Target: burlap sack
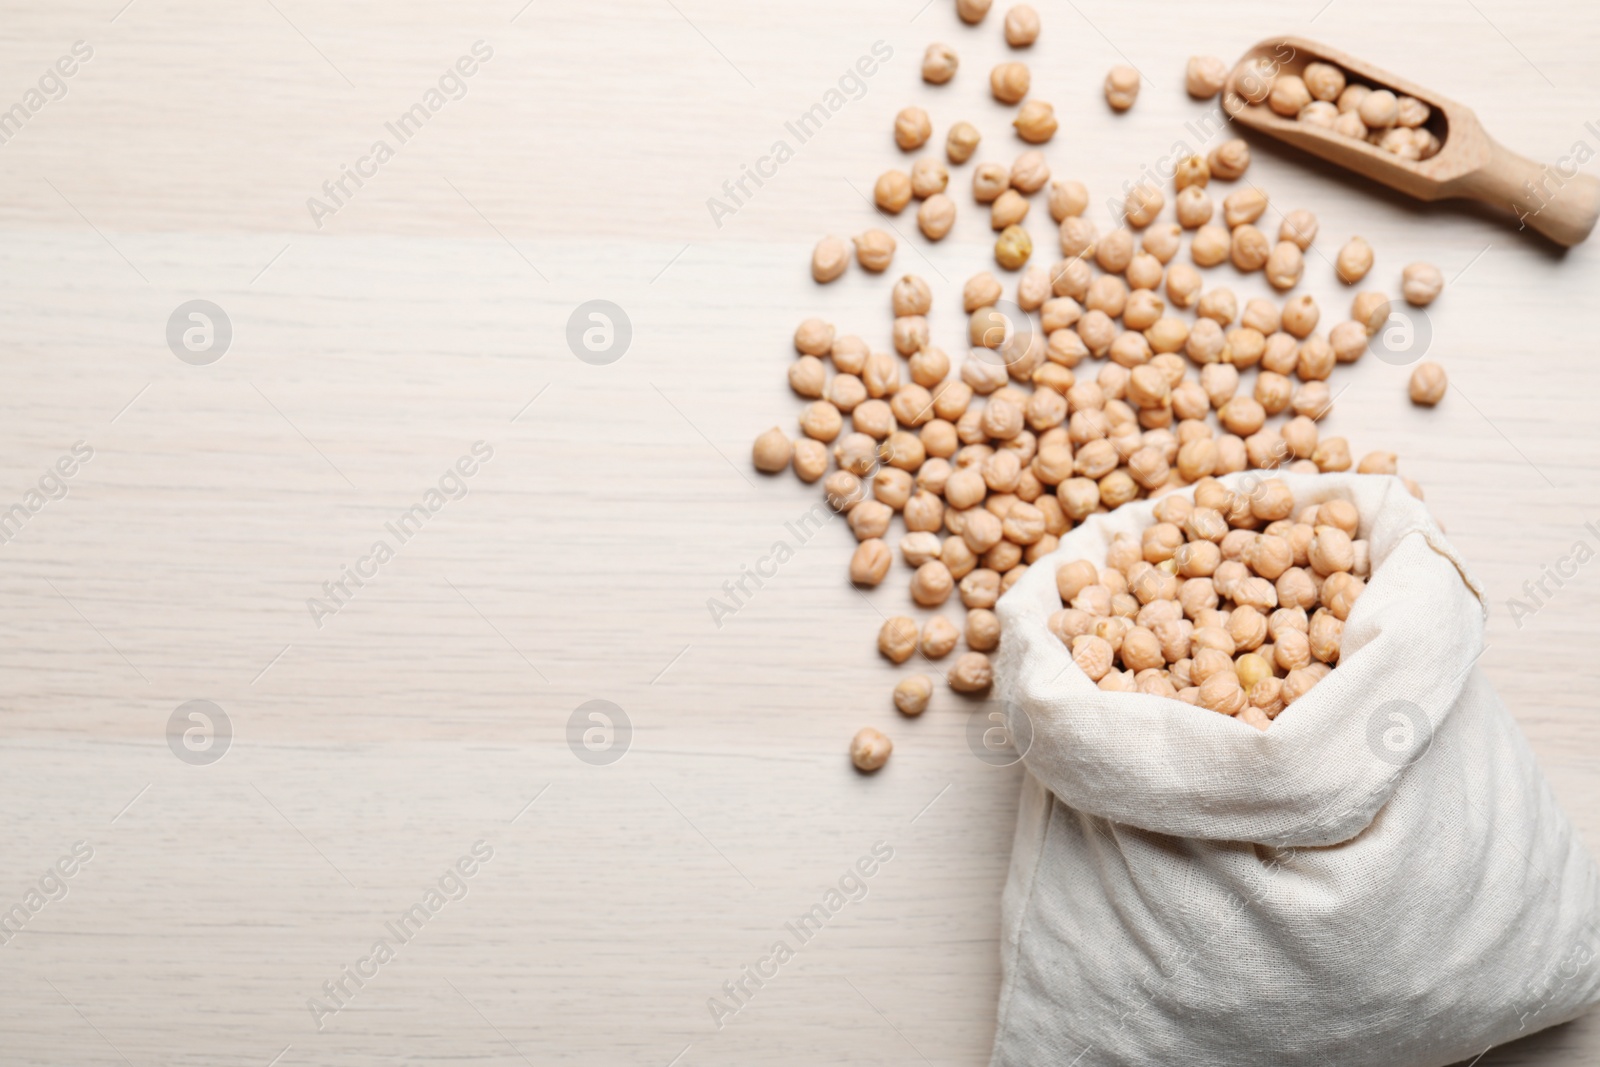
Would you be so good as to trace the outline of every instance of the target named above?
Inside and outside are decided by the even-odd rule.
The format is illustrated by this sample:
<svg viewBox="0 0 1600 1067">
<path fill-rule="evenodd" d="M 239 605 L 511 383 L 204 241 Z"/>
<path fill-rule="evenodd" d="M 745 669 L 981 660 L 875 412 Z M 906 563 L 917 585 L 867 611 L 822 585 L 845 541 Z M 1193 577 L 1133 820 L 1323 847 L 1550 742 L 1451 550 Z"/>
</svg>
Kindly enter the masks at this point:
<svg viewBox="0 0 1600 1067">
<path fill-rule="evenodd" d="M 1045 621 L 1061 604 L 1053 578 L 1058 565 L 1082 557 L 1100 564 L 1112 535 L 1152 523 L 1148 500 L 1094 517 L 1064 536 L 1057 552 L 1034 565 L 998 605 L 1004 631 L 996 682 L 1027 771 L 1003 909 L 1003 979 L 993 1065 L 1279 1066 L 1443 1067 L 1579 1014 L 1600 1001 L 1600 880 L 1511 717 L 1475 665 L 1483 646 L 1484 596 L 1423 506 L 1394 477 L 1283 474 L 1302 506 L 1341 496 L 1358 504 L 1371 550 L 1373 575 L 1345 626 L 1339 667 L 1262 733 L 1237 720 L 1156 696 L 1103 692 L 1079 670 Z"/>
</svg>

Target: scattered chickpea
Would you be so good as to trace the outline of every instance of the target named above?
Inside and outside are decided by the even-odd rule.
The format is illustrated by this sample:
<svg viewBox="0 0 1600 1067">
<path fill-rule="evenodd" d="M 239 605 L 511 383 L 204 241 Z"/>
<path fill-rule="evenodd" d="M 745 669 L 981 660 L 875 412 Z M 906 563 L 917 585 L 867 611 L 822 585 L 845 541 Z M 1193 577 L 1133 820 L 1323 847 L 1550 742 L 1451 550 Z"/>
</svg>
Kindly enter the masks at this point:
<svg viewBox="0 0 1600 1067">
<path fill-rule="evenodd" d="M 1319 101 L 1336 102 L 1346 86 L 1346 78 L 1342 70 L 1335 65 L 1319 62 L 1311 62 L 1305 67 L 1301 76 L 1310 96 Z"/>
<path fill-rule="evenodd" d="M 1423 361 L 1417 365 L 1410 376 L 1409 385 L 1409 395 L 1413 403 L 1424 406 L 1435 406 L 1444 396 L 1449 386 L 1445 370 L 1439 363 L 1432 361 Z"/>
<path fill-rule="evenodd" d="M 896 117 L 894 127 L 894 136 L 897 144 L 903 151 L 912 151 L 924 145 L 931 136 L 932 130 L 931 121 L 926 111 L 917 107 L 908 107 L 901 110 Z"/>
<path fill-rule="evenodd" d="M 970 123 L 962 121 L 954 124 L 947 133 L 946 146 L 947 157 L 953 164 L 962 164 L 968 161 L 974 153 L 981 139 L 979 131 Z"/>
<path fill-rule="evenodd" d="M 1150 183 L 1140 183 L 1127 193 L 1123 207 L 1126 220 L 1131 227 L 1142 228 L 1153 222 L 1164 205 L 1165 199 L 1160 189 Z"/>
<path fill-rule="evenodd" d="M 1202 100 L 1214 97 L 1221 91 L 1227 80 L 1228 68 L 1224 61 L 1214 56 L 1193 56 L 1187 61 L 1185 76 L 1185 89 L 1191 97 Z"/>
<path fill-rule="evenodd" d="M 981 652 L 966 652 L 957 658 L 948 674 L 948 680 L 952 689 L 966 693 L 980 692 L 989 688 L 993 681 L 993 670 L 988 656 Z"/>
<path fill-rule="evenodd" d="M 1010 187 L 1010 171 L 999 163 L 983 163 L 976 168 L 973 175 L 973 186 L 974 198 L 981 203 L 990 203 Z"/>
<path fill-rule="evenodd" d="M 1107 101 L 1114 110 L 1125 111 L 1133 106 L 1137 98 L 1140 86 L 1140 76 L 1138 71 L 1131 66 L 1119 65 L 1113 67 L 1107 74 L 1104 84 L 1104 90 Z"/>
<path fill-rule="evenodd" d="M 1089 198 L 1087 189 L 1081 182 L 1065 180 L 1051 181 L 1049 196 L 1049 206 L 1051 218 L 1059 224 L 1069 217 L 1081 216 L 1087 207 Z"/>
<path fill-rule="evenodd" d="M 1005 229 L 1009 226 L 1019 223 L 1025 218 L 1031 205 L 1028 200 L 1014 189 L 1006 189 L 991 203 L 991 228 L 997 231 Z"/>
<path fill-rule="evenodd" d="M 1409 304 L 1419 307 L 1424 307 L 1432 303 L 1442 290 L 1444 281 L 1438 268 L 1426 262 L 1413 262 L 1405 267 L 1402 273 L 1402 294 Z"/>
<path fill-rule="evenodd" d="M 1297 116 L 1313 99 L 1311 92 L 1301 77 L 1291 74 L 1282 74 L 1274 79 L 1267 100 L 1270 109 L 1280 115 L 1292 118 Z"/>
<path fill-rule="evenodd" d="M 923 628 L 919 644 L 919 648 L 923 655 L 932 660 L 940 659 L 952 652 L 960 640 L 961 634 L 950 620 L 942 615 L 934 615 Z"/>
<path fill-rule="evenodd" d="M 872 727 L 864 727 L 853 736 L 850 746 L 851 761 L 858 770 L 869 773 L 877 771 L 886 764 L 893 749 L 893 742 L 885 735 Z"/>
<path fill-rule="evenodd" d="M 1341 282 L 1348 285 L 1352 285 L 1362 280 L 1370 270 L 1374 261 L 1374 254 L 1370 245 L 1361 236 L 1354 236 L 1340 249 L 1335 262 L 1336 272 Z"/>
<path fill-rule="evenodd" d="M 931 680 L 925 675 L 918 674 L 910 676 L 900 681 L 893 690 L 893 701 L 897 709 L 903 714 L 914 717 L 925 711 L 931 699 L 933 688 Z"/>
<path fill-rule="evenodd" d="M 1211 176 L 1223 180 L 1236 180 L 1244 174 L 1249 167 L 1250 157 L 1248 144 L 1240 139 L 1232 139 L 1218 146 L 1208 155 L 1207 160 Z"/>
<path fill-rule="evenodd" d="M 1015 224 L 1006 227 L 997 240 L 995 247 L 995 261 L 1006 270 L 1019 270 L 1027 261 L 1031 255 L 1032 249 L 1031 239 L 1025 230 Z"/>
<path fill-rule="evenodd" d="M 864 269 L 874 273 L 882 272 L 891 264 L 896 247 L 896 243 L 893 237 L 885 231 L 875 228 L 866 230 L 859 236 L 853 239 L 855 245 L 857 260 Z"/>
<path fill-rule="evenodd" d="M 939 43 L 932 43 L 926 49 L 922 64 L 921 72 L 923 80 L 931 84 L 944 84 L 950 81 L 956 73 L 959 62 L 957 54 L 952 47 Z"/>
<path fill-rule="evenodd" d="M 812 260 L 812 274 L 815 281 L 825 284 L 834 281 L 845 272 L 850 258 L 847 246 L 841 238 L 830 235 L 819 240 L 814 250 Z"/>
<path fill-rule="evenodd" d="M 852 582 L 859 585 L 876 586 L 885 578 L 892 562 L 892 555 L 887 546 L 881 538 L 870 538 L 858 545 L 850 563 L 849 572 Z"/>
<path fill-rule="evenodd" d="M 1053 108 L 1051 104 L 1035 99 L 1031 99 L 1024 103 L 1012 124 L 1023 141 L 1032 144 L 1045 143 L 1051 139 L 1058 129 L 1058 123 L 1054 115 Z"/>
<path fill-rule="evenodd" d="M 1206 186 L 1210 178 L 1210 170 L 1205 158 L 1199 155 L 1191 155 L 1179 160 L 1174 169 L 1174 186 L 1176 191 L 1182 192 L 1185 188 Z"/>
<path fill-rule="evenodd" d="M 926 158 L 917 161 L 913 166 L 910 179 L 910 188 L 913 195 L 919 199 L 924 199 L 945 190 L 949 181 L 949 172 L 937 158 Z"/>
<path fill-rule="evenodd" d="M 1050 170 L 1042 152 L 1036 149 L 1030 149 L 1021 153 L 1013 163 L 1009 175 L 1010 186 L 1022 193 L 1031 195 L 1043 187 L 1050 177 Z"/>
<path fill-rule="evenodd" d="M 912 182 L 910 177 L 902 171 L 890 170 L 879 176 L 874 187 L 874 202 L 879 209 L 892 214 L 897 214 L 906 207 L 912 196 Z"/>
<path fill-rule="evenodd" d="M 1274 289 L 1285 290 L 1293 288 L 1299 281 L 1303 273 L 1304 261 L 1300 246 L 1294 241 L 1280 240 L 1274 247 L 1264 267 L 1265 276 Z"/>
<path fill-rule="evenodd" d="M 982 21 L 992 5 L 992 0 L 957 0 L 956 6 L 958 15 L 963 21 L 969 24 L 976 24 Z"/>
<path fill-rule="evenodd" d="M 879 632 L 878 643 L 879 650 L 885 657 L 898 664 L 906 661 L 915 653 L 918 642 L 918 629 L 914 620 L 905 616 L 894 616 L 883 622 Z"/>
<path fill-rule="evenodd" d="M 1000 64 L 992 69 L 990 77 L 991 92 L 995 99 L 1005 104 L 1012 105 L 1019 103 L 1027 94 L 1031 83 L 1031 76 L 1028 67 L 1022 63 L 1013 61 Z"/>
<path fill-rule="evenodd" d="M 947 236 L 953 226 L 956 213 L 955 201 L 943 193 L 937 193 L 928 197 L 919 207 L 917 215 L 919 229 L 930 240 L 937 241 Z"/>
<path fill-rule="evenodd" d="M 752 448 L 753 463 L 758 470 L 767 473 L 777 473 L 787 468 L 793 455 L 793 445 L 779 427 L 773 427 L 757 437 Z"/>
<path fill-rule="evenodd" d="M 1195 264 L 1204 267 L 1215 266 L 1226 260 L 1230 254 L 1232 238 L 1227 229 L 1215 224 L 1206 224 L 1198 228 L 1191 242 L 1191 256 Z"/>
<path fill-rule="evenodd" d="M 1037 39 L 1041 28 L 1039 15 L 1034 8 L 1026 4 L 1016 4 L 1007 11 L 1004 21 L 1004 36 L 1010 47 L 1019 48 L 1031 46 Z"/>
</svg>

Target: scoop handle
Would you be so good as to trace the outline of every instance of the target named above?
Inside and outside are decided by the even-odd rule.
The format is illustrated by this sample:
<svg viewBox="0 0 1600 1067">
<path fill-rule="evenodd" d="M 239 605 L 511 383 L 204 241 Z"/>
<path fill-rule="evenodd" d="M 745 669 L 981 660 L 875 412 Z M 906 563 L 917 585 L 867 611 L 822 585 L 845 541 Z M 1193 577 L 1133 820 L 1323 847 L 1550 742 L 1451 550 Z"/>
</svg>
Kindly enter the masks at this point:
<svg viewBox="0 0 1600 1067">
<path fill-rule="evenodd" d="M 1570 165 L 1570 173 L 1564 173 L 1559 166 L 1540 164 L 1509 150 L 1487 137 L 1489 153 L 1484 165 L 1461 179 L 1461 192 L 1476 199 L 1510 210 L 1524 227 L 1531 228 L 1566 248 L 1577 245 L 1587 238 L 1600 218 L 1600 180 Z"/>
</svg>

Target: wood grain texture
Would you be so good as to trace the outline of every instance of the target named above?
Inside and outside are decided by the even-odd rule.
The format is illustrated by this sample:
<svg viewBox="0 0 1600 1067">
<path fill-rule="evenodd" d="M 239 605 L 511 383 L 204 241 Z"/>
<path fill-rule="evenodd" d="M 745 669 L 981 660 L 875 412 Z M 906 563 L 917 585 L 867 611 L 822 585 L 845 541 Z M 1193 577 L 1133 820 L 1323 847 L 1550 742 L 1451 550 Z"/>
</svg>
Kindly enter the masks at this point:
<svg viewBox="0 0 1600 1067">
<path fill-rule="evenodd" d="M 850 533 L 835 522 L 814 535 L 719 628 L 705 605 L 818 500 L 813 489 L 749 470 L 749 440 L 799 411 L 783 383 L 794 323 L 815 313 L 886 347 L 892 277 L 911 270 L 935 285 L 934 338 L 957 350 L 959 284 L 989 259 L 988 221 L 963 194 L 953 236 L 931 247 L 904 220 L 895 270 L 818 289 L 805 268 L 815 238 L 872 226 L 871 181 L 901 158 L 888 136 L 894 110 L 918 101 L 942 131 L 964 117 L 987 133 L 977 160 L 1010 160 L 1018 151 L 984 77 L 1005 52 L 997 22 L 962 28 L 944 0 L 767 7 L 719 0 L 383 5 L 118 0 L 7 6 L 0 105 L 16 100 L 78 39 L 96 52 L 0 149 L 1 513 L 80 440 L 95 453 L 0 551 L 0 809 L 6 813 L 0 907 L 10 907 L 79 839 L 96 854 L 0 953 L 0 1044 L 6 1064 L 365 1064 L 415 1062 L 668 1064 L 985 1062 L 995 1020 L 998 914 L 1019 778 L 972 758 L 964 737 L 973 704 L 940 688 L 926 716 L 900 721 L 888 700 L 896 674 L 872 650 L 881 615 L 907 608 L 903 569 L 866 597 L 845 584 Z M 1456 387 L 1436 411 L 1407 404 L 1404 369 L 1369 360 L 1336 370 L 1333 428 L 1362 450 L 1395 449 L 1495 600 L 1484 661 L 1591 849 L 1600 847 L 1596 567 L 1585 566 L 1520 626 L 1504 605 L 1600 521 L 1600 384 L 1589 304 L 1600 274 L 1592 244 L 1559 255 L 1480 212 L 1411 202 L 1258 140 L 1251 175 L 1279 207 L 1312 207 L 1322 223 L 1305 284 L 1335 322 L 1349 302 L 1327 260 L 1355 232 L 1378 250 L 1373 283 L 1392 288 L 1409 260 L 1437 262 L 1450 284 L 1430 313 L 1432 348 Z M 1270 31 L 1324 39 L 1469 104 L 1511 148 L 1549 162 L 1595 134 L 1597 8 L 1336 0 L 1330 5 L 1040 3 L 1046 29 L 1028 59 L 1064 124 L 1048 156 L 1104 201 L 1194 133 L 1204 110 L 1181 93 L 1182 63 L 1193 50 L 1230 58 Z M 481 838 L 495 857 L 319 1031 L 306 1005 Z M 895 857 L 720 1030 L 706 1004 L 880 840 Z M 306 206 L 480 39 L 494 54 L 319 230 Z M 481 440 L 495 453 L 320 629 L 306 607 Z M 706 207 L 880 40 L 894 56 L 719 227 Z M 624 707 L 635 731 L 626 759 L 589 767 L 567 749 L 568 716 L 596 697 Z M 193 698 L 224 707 L 236 736 L 220 763 L 189 767 L 166 747 L 167 720 Z M 224 307 L 235 336 L 220 362 L 191 367 L 167 350 L 168 316 L 195 297 Z M 608 367 L 580 362 L 564 340 L 573 309 L 593 298 L 616 302 L 632 321 L 631 347 Z M 1486 1054 L 1479 1065 L 1587 1065 L 1600 1056 L 1600 1021 L 1589 1019 Z M 891 731 L 898 749 L 883 774 L 863 780 L 845 762 L 847 737 L 865 723 Z M 1146 73 L 1139 105 L 1122 117 L 1104 108 L 1099 80 L 1119 60 Z M 921 48 L 938 38 L 961 50 L 961 74 L 940 90 L 917 80 Z"/>
</svg>

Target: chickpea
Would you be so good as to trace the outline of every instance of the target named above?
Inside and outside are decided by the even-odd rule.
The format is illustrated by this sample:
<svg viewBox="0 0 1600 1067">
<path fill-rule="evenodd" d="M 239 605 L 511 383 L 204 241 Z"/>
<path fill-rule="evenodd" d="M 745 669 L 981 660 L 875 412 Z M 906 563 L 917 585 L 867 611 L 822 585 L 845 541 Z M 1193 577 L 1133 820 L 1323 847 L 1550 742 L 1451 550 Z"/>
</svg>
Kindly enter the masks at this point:
<svg viewBox="0 0 1600 1067">
<path fill-rule="evenodd" d="M 1249 145 L 1241 139 L 1232 139 L 1221 144 L 1208 155 L 1207 160 L 1210 172 L 1213 177 L 1223 180 L 1235 180 L 1242 176 L 1248 168 L 1250 161 Z"/>
<path fill-rule="evenodd" d="M 1205 187 L 1209 181 L 1210 175 L 1209 167 L 1204 157 L 1199 155 L 1192 155 L 1180 159 L 1174 169 L 1174 190 L 1180 192 L 1191 187 Z"/>
<path fill-rule="evenodd" d="M 1313 298 L 1308 294 L 1302 294 L 1291 299 L 1286 303 L 1282 313 L 1282 327 L 1290 336 L 1304 340 L 1314 329 L 1320 317 L 1320 312 Z"/>
<path fill-rule="evenodd" d="M 883 173 L 877 180 L 874 187 L 874 202 L 879 209 L 890 214 L 898 214 L 910 201 L 912 194 L 912 185 L 910 177 L 900 170 L 890 170 Z"/>
<path fill-rule="evenodd" d="M 1312 101 L 1313 97 L 1304 80 L 1300 76 L 1289 74 L 1280 74 L 1273 81 L 1267 100 L 1268 105 L 1272 111 L 1285 117 L 1294 118 Z"/>
<path fill-rule="evenodd" d="M 819 240 L 814 249 L 811 268 L 814 281 L 824 284 L 834 281 L 843 274 L 848 266 L 850 256 L 844 241 L 837 236 L 829 235 Z"/>
<path fill-rule="evenodd" d="M 997 163 L 980 164 L 975 170 L 973 177 L 973 197 L 980 203 L 991 203 L 1010 188 L 1010 174 L 1008 169 Z"/>
<path fill-rule="evenodd" d="M 1335 120 L 1332 128 L 1335 133 L 1358 140 L 1365 140 L 1370 132 L 1361 120 L 1358 112 L 1352 111 L 1341 112 Z"/>
<path fill-rule="evenodd" d="M 892 751 L 893 745 L 891 740 L 879 731 L 870 727 L 864 727 L 853 736 L 850 746 L 850 754 L 853 765 L 859 770 L 866 773 L 875 772 L 885 765 Z"/>
<path fill-rule="evenodd" d="M 1155 258 L 1163 265 L 1169 263 L 1176 254 L 1180 244 L 1180 227 L 1175 223 L 1157 223 L 1146 229 L 1141 239 L 1141 249 Z"/>
<path fill-rule="evenodd" d="M 1410 377 L 1408 389 L 1412 402 L 1422 406 L 1433 406 L 1443 399 L 1448 387 L 1448 382 L 1445 370 L 1439 363 L 1432 361 L 1422 361 L 1413 371 Z"/>
<path fill-rule="evenodd" d="M 991 228 L 997 231 L 1003 230 L 1007 227 L 1021 222 L 1026 216 L 1030 207 L 1029 202 L 1019 193 L 1013 189 L 1006 189 L 991 203 Z"/>
<path fill-rule="evenodd" d="M 1375 334 L 1389 318 L 1390 299 L 1383 293 L 1369 290 L 1358 293 L 1352 303 L 1351 319 L 1363 324 L 1369 336 Z"/>
<path fill-rule="evenodd" d="M 1004 104 L 1013 105 L 1018 103 L 1027 95 L 1031 81 L 1030 71 L 1025 64 L 1013 61 L 1000 64 L 993 68 L 990 77 L 991 92 L 995 99 Z"/>
<path fill-rule="evenodd" d="M 946 146 L 947 157 L 952 163 L 962 164 L 968 161 L 974 153 L 981 139 L 981 134 L 972 124 L 962 121 L 954 124 L 947 133 Z"/>
<path fill-rule="evenodd" d="M 976 651 L 964 653 L 957 658 L 948 675 L 949 684 L 955 691 L 967 693 L 980 692 L 989 688 L 993 681 L 993 670 L 989 658 L 983 653 Z"/>
<path fill-rule="evenodd" d="M 1281 240 L 1274 247 L 1265 264 L 1264 273 L 1267 280 L 1275 289 L 1284 290 L 1293 288 L 1300 280 L 1304 267 L 1304 259 L 1299 245 L 1295 241 Z"/>
<path fill-rule="evenodd" d="M 849 565 L 850 580 L 857 585 L 877 586 L 887 574 L 892 562 L 892 555 L 882 538 L 870 538 L 859 543 Z"/>
<path fill-rule="evenodd" d="M 1203 267 L 1211 267 L 1219 264 L 1229 258 L 1231 248 L 1232 238 L 1227 229 L 1215 224 L 1204 224 L 1197 230 L 1191 242 L 1191 257 L 1196 264 Z"/>
<path fill-rule="evenodd" d="M 859 374 L 864 367 L 870 350 L 864 341 L 852 334 L 835 338 L 830 353 L 836 369 L 842 373 Z"/>
<path fill-rule="evenodd" d="M 1140 76 L 1138 71 L 1131 66 L 1119 65 L 1113 67 L 1107 74 L 1104 84 L 1104 90 L 1107 101 L 1115 111 L 1126 111 L 1133 106 L 1137 98 L 1140 86 Z"/>
<path fill-rule="evenodd" d="M 1337 256 L 1335 266 L 1340 281 L 1351 286 L 1363 279 L 1370 270 L 1374 261 L 1374 254 L 1370 245 L 1361 236 L 1354 236 L 1341 249 Z"/>
<path fill-rule="evenodd" d="M 1354 362 L 1366 351 L 1369 341 L 1365 325 L 1350 319 L 1334 327 L 1329 333 L 1329 344 L 1338 363 Z"/>
<path fill-rule="evenodd" d="M 1214 210 L 1213 200 L 1205 194 L 1203 187 L 1196 185 L 1190 185 L 1179 192 L 1175 200 L 1175 212 L 1178 223 L 1183 229 L 1195 229 L 1210 221 Z"/>
<path fill-rule="evenodd" d="M 934 158 L 925 158 L 916 162 L 913 166 L 910 178 L 910 188 L 913 195 L 920 199 L 925 199 L 946 189 L 949 179 L 949 173 L 943 164 Z"/>
<path fill-rule="evenodd" d="M 1058 129 L 1058 123 L 1054 115 L 1053 106 L 1048 103 L 1035 99 L 1029 99 L 1020 109 L 1013 123 L 1019 137 L 1024 141 L 1031 144 L 1041 144 L 1049 141 Z"/>
<path fill-rule="evenodd" d="M 896 246 L 894 238 L 885 231 L 876 228 L 867 230 L 853 240 L 855 245 L 857 260 L 864 269 L 874 273 L 879 273 L 886 269 L 892 261 Z"/>
<path fill-rule="evenodd" d="M 927 676 L 918 674 L 904 679 L 897 684 L 893 691 L 893 701 L 897 709 L 903 714 L 913 717 L 919 715 L 926 710 L 932 696 L 932 683 Z"/>
<path fill-rule="evenodd" d="M 976 24 L 982 21 L 992 5 L 992 0 L 957 0 L 957 13 L 961 20 L 969 24 Z"/>
<path fill-rule="evenodd" d="M 1438 268 L 1426 262 L 1413 262 L 1405 267 L 1402 273 L 1402 294 L 1409 304 L 1419 307 L 1426 307 L 1439 295 L 1444 285 L 1444 281 Z"/>
<path fill-rule="evenodd" d="M 1028 260 L 1032 251 L 1032 242 L 1027 232 L 1017 225 L 1010 225 L 1003 230 L 995 245 L 995 260 L 1003 268 L 1009 270 L 1019 270 Z"/>
<path fill-rule="evenodd" d="M 1256 222 L 1264 212 L 1268 202 L 1265 194 L 1253 187 L 1234 191 L 1226 197 L 1223 204 L 1225 224 L 1231 228 L 1236 228 L 1244 224 Z"/>
<path fill-rule="evenodd" d="M 1372 91 L 1371 87 L 1358 83 L 1348 83 L 1338 96 L 1336 104 L 1341 114 L 1358 112 L 1361 103 Z"/>
<path fill-rule="evenodd" d="M 955 74 L 959 63 L 957 54 L 952 47 L 939 43 L 932 43 L 927 48 L 922 62 L 921 73 L 923 80 L 931 84 L 944 84 L 950 81 Z"/>
<path fill-rule="evenodd" d="M 1214 56 L 1191 56 L 1187 63 L 1185 74 L 1185 89 L 1191 97 L 1202 100 L 1214 97 L 1221 91 L 1227 80 L 1228 68 L 1224 61 Z"/>
<path fill-rule="evenodd" d="M 929 240 L 936 241 L 943 239 L 952 229 L 956 214 L 956 206 L 954 201 L 943 193 L 935 193 L 922 202 L 917 213 L 918 228 Z"/>
<path fill-rule="evenodd" d="M 1230 258 L 1236 268 L 1245 272 L 1252 272 L 1263 268 L 1270 255 L 1271 247 L 1265 234 L 1252 224 L 1246 223 L 1236 227 L 1233 231 L 1229 252 Z"/>
<path fill-rule="evenodd" d="M 1141 229 L 1153 222 L 1164 205 L 1164 196 L 1158 188 L 1149 183 L 1139 183 L 1126 196 L 1123 207 L 1124 216 L 1129 225 Z"/>
<path fill-rule="evenodd" d="M 1052 181 L 1049 196 L 1049 208 L 1052 219 L 1058 223 L 1069 217 L 1081 216 L 1087 207 L 1089 198 L 1087 189 L 1081 182 L 1066 180 Z"/>
<path fill-rule="evenodd" d="M 776 473 L 788 467 L 794 451 L 793 445 L 785 434 L 775 426 L 757 437 L 752 448 L 752 459 L 756 469 L 765 473 Z"/>
<path fill-rule="evenodd" d="M 903 151 L 912 151 L 922 146 L 930 138 L 932 130 L 930 118 L 923 109 L 914 106 L 902 109 L 896 116 L 894 127 L 894 137 L 897 144 Z"/>
<path fill-rule="evenodd" d="M 924 564 L 914 572 L 911 582 L 911 593 L 914 600 L 920 605 L 926 607 L 935 607 L 945 602 L 954 588 L 954 580 L 948 568 L 941 561 L 931 561 Z"/>
<path fill-rule="evenodd" d="M 1371 130 L 1382 130 L 1394 126 L 1398 118 L 1398 101 L 1394 93 L 1386 89 L 1379 89 L 1367 93 L 1360 101 L 1356 109 L 1361 121 Z"/>
<path fill-rule="evenodd" d="M 897 616 L 887 619 L 881 626 L 878 638 L 878 647 L 881 654 L 897 664 L 906 662 L 916 650 L 918 642 L 918 629 L 914 620 L 904 616 Z"/>
<path fill-rule="evenodd" d="M 800 420 L 801 429 L 807 436 L 823 442 L 831 442 L 837 437 L 842 428 L 842 417 L 838 409 L 827 400 L 817 400 L 808 405 L 803 411 Z"/>
<path fill-rule="evenodd" d="M 1339 67 L 1327 63 L 1314 62 L 1307 64 L 1302 73 L 1303 81 L 1311 96 L 1320 101 L 1337 101 L 1346 86 L 1346 77 Z"/>
<path fill-rule="evenodd" d="M 931 660 L 939 659 L 953 651 L 960 639 L 960 633 L 952 622 L 943 615 L 935 615 L 923 628 L 919 646 L 920 650 L 925 657 Z"/>
<path fill-rule="evenodd" d="M 1004 21 L 1004 36 L 1010 47 L 1019 48 L 1031 46 L 1038 38 L 1040 31 L 1040 17 L 1034 8 L 1026 4 L 1017 4 L 1007 11 Z"/>
<path fill-rule="evenodd" d="M 1423 126 L 1428 120 L 1431 114 L 1431 110 L 1428 105 L 1411 96 L 1400 96 L 1397 100 L 1397 124 L 1402 127 L 1415 128 Z"/>
</svg>

